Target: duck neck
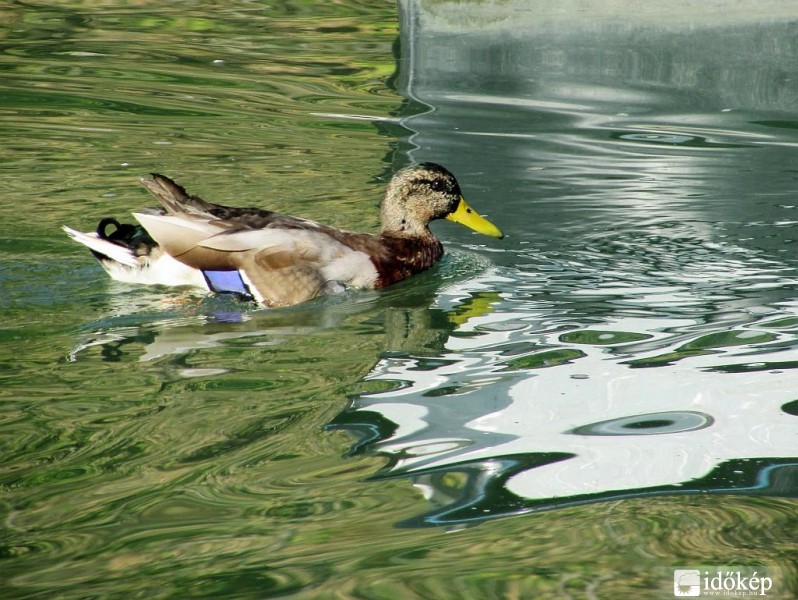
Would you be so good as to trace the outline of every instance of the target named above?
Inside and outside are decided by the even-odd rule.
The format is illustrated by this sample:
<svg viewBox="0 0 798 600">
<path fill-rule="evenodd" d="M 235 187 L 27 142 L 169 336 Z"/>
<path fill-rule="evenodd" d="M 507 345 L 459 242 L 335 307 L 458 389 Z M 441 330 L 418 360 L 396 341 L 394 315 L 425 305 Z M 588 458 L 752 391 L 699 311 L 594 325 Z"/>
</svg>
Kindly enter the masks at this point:
<svg viewBox="0 0 798 600">
<path fill-rule="evenodd" d="M 427 236 L 416 236 L 396 235 L 390 232 L 383 233 L 380 238 L 382 251 L 372 256 L 372 260 L 379 274 L 378 287 L 383 287 L 398 282 L 432 267 L 442 256 L 444 252 L 443 245 L 432 233 L 427 230 Z"/>
<path fill-rule="evenodd" d="M 380 233 L 382 237 L 409 239 L 415 239 L 433 241 L 437 241 L 436 237 L 429 229 L 427 225 L 415 225 L 405 219 L 401 219 L 394 223 L 384 223 Z"/>
</svg>

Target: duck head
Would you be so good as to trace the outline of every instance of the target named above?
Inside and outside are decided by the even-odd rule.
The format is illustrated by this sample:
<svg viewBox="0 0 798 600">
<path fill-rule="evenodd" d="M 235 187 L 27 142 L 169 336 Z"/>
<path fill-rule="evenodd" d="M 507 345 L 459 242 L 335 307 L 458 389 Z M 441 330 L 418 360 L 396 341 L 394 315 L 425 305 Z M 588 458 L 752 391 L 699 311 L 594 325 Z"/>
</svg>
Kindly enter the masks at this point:
<svg viewBox="0 0 798 600">
<path fill-rule="evenodd" d="M 431 237 L 428 225 L 431 220 L 444 218 L 461 224 L 485 235 L 502 239 L 503 233 L 497 227 L 474 211 L 464 200 L 458 183 L 452 173 L 442 166 L 432 163 L 424 163 L 402 169 L 395 174 L 388 185 L 381 209 L 382 223 L 382 234 L 403 237 Z"/>
</svg>

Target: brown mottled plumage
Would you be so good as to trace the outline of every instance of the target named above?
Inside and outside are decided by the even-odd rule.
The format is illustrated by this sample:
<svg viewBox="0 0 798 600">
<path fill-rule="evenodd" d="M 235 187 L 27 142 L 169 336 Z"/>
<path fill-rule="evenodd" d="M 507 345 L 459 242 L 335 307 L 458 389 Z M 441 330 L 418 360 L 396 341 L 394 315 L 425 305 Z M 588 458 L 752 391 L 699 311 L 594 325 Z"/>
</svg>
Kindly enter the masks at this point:
<svg viewBox="0 0 798 600">
<path fill-rule="evenodd" d="M 84 234 L 65 227 L 70 236 L 89 247 L 113 278 L 129 281 L 196 285 L 218 292 L 232 292 L 251 297 L 268 306 L 286 306 L 346 288 L 382 288 L 430 268 L 443 255 L 443 246 L 427 227 L 430 221 L 446 217 L 487 235 L 503 237 L 498 229 L 476 213 L 465 203 L 456 179 L 448 170 L 436 164 L 426 163 L 399 170 L 390 181 L 381 207 L 382 227 L 380 234 L 346 232 L 312 221 L 257 208 L 237 208 L 214 204 L 187 193 L 185 189 L 165 176 L 154 174 L 152 179 L 142 179 L 142 183 L 163 208 L 134 213 L 141 226 L 123 225 L 112 219 L 103 219 L 95 234 Z M 106 231 L 110 223 L 117 229 L 109 235 Z"/>
</svg>

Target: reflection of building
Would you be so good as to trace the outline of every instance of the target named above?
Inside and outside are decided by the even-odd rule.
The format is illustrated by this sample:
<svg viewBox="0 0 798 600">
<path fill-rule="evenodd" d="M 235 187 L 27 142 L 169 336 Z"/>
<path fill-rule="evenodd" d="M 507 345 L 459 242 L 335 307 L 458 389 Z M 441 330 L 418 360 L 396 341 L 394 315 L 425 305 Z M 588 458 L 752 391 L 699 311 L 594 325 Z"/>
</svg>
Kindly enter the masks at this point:
<svg viewBox="0 0 798 600">
<path fill-rule="evenodd" d="M 406 116 L 401 123 L 411 130 L 415 160 L 442 160 L 470 186 L 498 199 L 507 214 L 518 215 L 533 201 L 538 221 L 558 221 L 563 203 L 592 204 L 637 214 L 628 218 L 658 217 L 658 210 L 669 202 L 673 217 L 690 223 L 700 237 L 709 237 L 712 228 L 705 221 L 758 222 L 779 221 L 784 215 L 752 200 L 763 193 L 761 173 L 770 173 L 767 194 L 783 196 L 776 204 L 793 205 L 794 185 L 784 185 L 793 167 L 794 111 L 798 97 L 798 5 L 788 0 L 761 3 L 754 0 L 716 2 L 706 6 L 686 2 L 571 1 L 431 2 L 404 0 L 400 3 L 402 51 L 398 87 L 401 94 L 430 109 Z M 750 232 L 754 246 L 780 252 L 782 240 Z M 705 197 L 729 199 L 705 204 Z"/>
<path fill-rule="evenodd" d="M 798 45 L 794 32 L 798 6 L 790 0 L 763 3 L 752 0 L 717 2 L 703 10 L 693 2 L 669 3 L 587 0 L 529 2 L 524 0 L 463 3 L 401 0 L 403 62 L 399 80 L 403 93 L 435 107 L 447 102 L 463 103 L 468 95 L 485 94 L 481 100 L 494 105 L 503 105 L 505 110 L 572 109 L 574 114 L 620 103 L 654 112 L 656 103 L 664 99 L 656 90 L 662 86 L 694 94 L 688 100 L 696 110 L 704 110 L 708 104 L 740 110 L 774 109 L 787 111 L 794 102 L 798 82 L 791 81 Z M 517 123 L 522 130 L 532 123 Z"/>
</svg>

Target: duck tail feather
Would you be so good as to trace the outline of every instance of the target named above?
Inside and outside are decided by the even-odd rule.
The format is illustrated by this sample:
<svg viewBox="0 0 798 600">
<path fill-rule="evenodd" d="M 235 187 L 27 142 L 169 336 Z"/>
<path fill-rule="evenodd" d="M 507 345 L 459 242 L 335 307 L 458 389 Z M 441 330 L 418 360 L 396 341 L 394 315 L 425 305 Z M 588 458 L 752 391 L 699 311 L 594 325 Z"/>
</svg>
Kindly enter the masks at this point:
<svg viewBox="0 0 798 600">
<path fill-rule="evenodd" d="M 172 215 L 183 214 L 198 214 L 207 215 L 212 210 L 220 206 L 206 201 L 197 196 L 191 195 L 180 185 L 168 177 L 155 173 L 151 173 L 152 179 L 141 178 L 140 182 L 159 202 L 163 206 L 167 213 Z"/>
<path fill-rule="evenodd" d="M 108 259 L 120 263 L 129 267 L 138 268 L 140 264 L 131 249 L 117 244 L 102 238 L 96 233 L 86 233 L 75 230 L 67 226 L 62 226 L 62 229 L 75 241 L 89 248 L 99 260 Z"/>
</svg>

